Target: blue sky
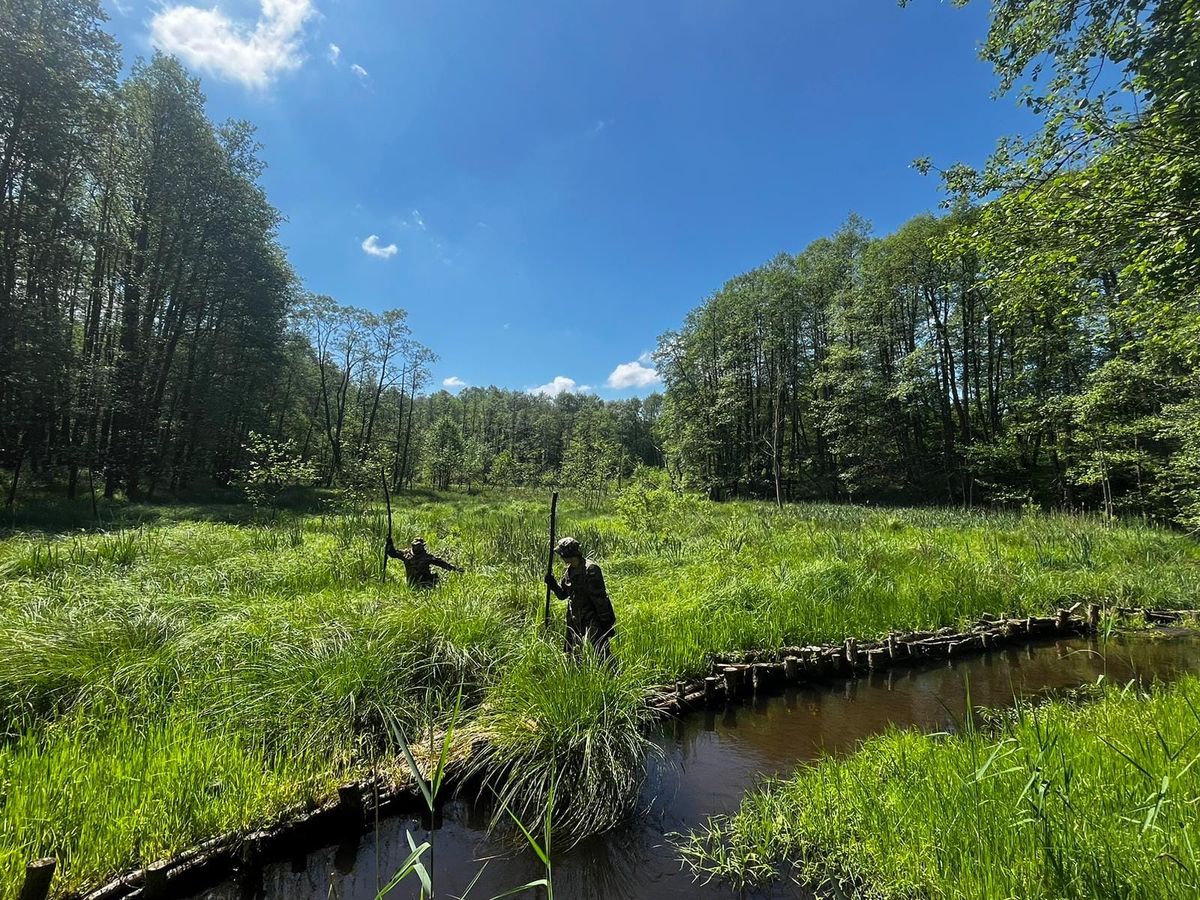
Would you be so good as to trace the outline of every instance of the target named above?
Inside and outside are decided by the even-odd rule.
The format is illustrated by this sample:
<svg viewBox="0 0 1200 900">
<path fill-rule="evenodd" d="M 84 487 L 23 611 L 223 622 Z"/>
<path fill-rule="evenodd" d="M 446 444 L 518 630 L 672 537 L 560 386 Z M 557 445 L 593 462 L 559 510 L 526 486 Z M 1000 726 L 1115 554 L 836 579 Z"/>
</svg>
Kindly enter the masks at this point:
<svg viewBox="0 0 1200 900">
<path fill-rule="evenodd" d="M 983 161 L 998 136 L 1028 126 L 1011 100 L 991 100 L 994 77 L 975 54 L 986 29 L 987 3 L 977 0 L 964 10 L 933 0 L 900 9 L 894 0 L 654 0 L 638 3 L 584 0 L 108 0 L 113 29 L 130 58 L 160 48 L 174 52 L 202 77 L 213 119 L 242 118 L 255 122 L 268 166 L 264 181 L 271 200 L 287 218 L 280 235 L 306 288 L 368 309 L 406 308 L 416 337 L 439 354 L 432 382 L 556 390 L 586 387 L 608 398 L 647 392 L 655 386 L 647 351 L 723 281 L 784 251 L 796 252 L 858 211 L 882 234 L 940 202 L 938 183 L 909 169 L 912 158 L 931 154 L 937 163 Z"/>
</svg>

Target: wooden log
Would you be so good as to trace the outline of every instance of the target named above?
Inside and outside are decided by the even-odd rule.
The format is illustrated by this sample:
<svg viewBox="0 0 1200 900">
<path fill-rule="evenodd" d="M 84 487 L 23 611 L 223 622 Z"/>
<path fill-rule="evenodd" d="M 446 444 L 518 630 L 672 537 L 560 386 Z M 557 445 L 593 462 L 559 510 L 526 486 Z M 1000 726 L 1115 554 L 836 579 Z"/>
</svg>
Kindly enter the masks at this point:
<svg viewBox="0 0 1200 900">
<path fill-rule="evenodd" d="M 1143 615 L 1147 622 L 1159 624 L 1168 624 L 1177 622 L 1182 618 L 1180 614 L 1174 611 L 1160 610 L 1146 610 Z"/>
<path fill-rule="evenodd" d="M 886 643 L 886 649 L 889 659 L 894 660 L 897 658 L 897 644 L 895 634 L 889 633 Z"/>
<path fill-rule="evenodd" d="M 740 679 L 740 671 L 733 667 L 725 667 L 723 674 L 727 699 L 732 700 L 738 696 Z"/>
<path fill-rule="evenodd" d="M 704 679 L 704 696 L 705 704 L 710 707 L 717 705 L 719 700 L 718 693 L 718 687 L 721 683 L 721 679 L 716 676 L 709 676 Z"/>
<path fill-rule="evenodd" d="M 82 900 L 117 900 L 134 890 L 135 885 L 140 882 L 140 873 L 121 877 L 113 880 L 83 896 Z"/>
<path fill-rule="evenodd" d="M 1097 603 L 1091 603 L 1088 607 L 1087 619 L 1089 628 L 1093 630 L 1099 628 L 1100 612 L 1100 605 Z"/>
<path fill-rule="evenodd" d="M 339 805 L 346 822 L 356 829 L 362 826 L 364 819 L 364 807 L 362 787 L 358 782 L 352 782 L 338 787 Z"/>
<path fill-rule="evenodd" d="M 27 864 L 24 880 L 18 896 L 19 900 L 45 900 L 49 893 L 56 867 L 56 859 L 47 857 L 31 861 Z"/>
<path fill-rule="evenodd" d="M 786 681 L 790 683 L 795 683 L 799 679 L 800 661 L 796 655 L 788 655 L 784 661 L 784 673 Z"/>
<path fill-rule="evenodd" d="M 167 860 L 159 860 L 146 867 L 142 892 L 142 897 L 152 900 L 165 897 L 168 891 L 168 878 L 171 868 L 171 862 Z"/>
<path fill-rule="evenodd" d="M 1071 626 L 1071 610 L 1061 608 L 1057 610 L 1055 618 L 1055 627 L 1061 632 L 1068 631 Z"/>
<path fill-rule="evenodd" d="M 857 663 L 857 640 L 852 637 L 846 639 L 844 647 L 845 653 L 845 661 L 852 666 Z"/>
<path fill-rule="evenodd" d="M 886 660 L 889 658 L 887 649 L 875 649 L 867 652 L 867 662 L 868 668 L 872 670 L 886 666 Z"/>
</svg>

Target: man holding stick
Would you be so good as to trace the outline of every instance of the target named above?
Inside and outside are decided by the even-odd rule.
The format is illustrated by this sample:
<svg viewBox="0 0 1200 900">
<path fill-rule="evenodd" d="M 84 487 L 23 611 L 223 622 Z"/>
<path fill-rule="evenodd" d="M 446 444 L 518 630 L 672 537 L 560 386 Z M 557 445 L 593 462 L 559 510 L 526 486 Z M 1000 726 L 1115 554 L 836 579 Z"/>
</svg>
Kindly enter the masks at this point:
<svg viewBox="0 0 1200 900">
<path fill-rule="evenodd" d="M 419 537 L 414 539 L 409 550 L 398 550 L 389 535 L 386 543 L 385 552 L 387 557 L 401 560 L 404 565 L 408 584 L 413 587 L 430 588 L 437 586 L 439 580 L 438 575 L 432 571 L 431 567 L 435 566 L 451 572 L 462 572 L 462 569 L 428 552 L 424 539 Z"/>
<path fill-rule="evenodd" d="M 600 566 L 593 561 L 584 557 L 579 542 L 571 537 L 564 537 L 555 545 L 555 553 L 568 565 L 560 584 L 551 570 L 546 573 L 545 584 L 558 598 L 567 600 L 566 627 L 566 650 L 573 653 L 586 642 L 591 644 L 603 659 L 610 657 L 609 641 L 615 632 L 615 615 L 605 584 Z"/>
</svg>

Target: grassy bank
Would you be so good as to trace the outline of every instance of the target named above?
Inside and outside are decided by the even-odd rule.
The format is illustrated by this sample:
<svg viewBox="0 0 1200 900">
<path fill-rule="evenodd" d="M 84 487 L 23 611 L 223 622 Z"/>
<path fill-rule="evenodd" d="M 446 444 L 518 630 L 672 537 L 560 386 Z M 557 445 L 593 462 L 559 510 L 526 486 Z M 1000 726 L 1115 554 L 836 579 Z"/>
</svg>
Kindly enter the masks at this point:
<svg viewBox="0 0 1200 900">
<path fill-rule="evenodd" d="M 1130 898 L 1191 898 L 1200 893 L 1200 773 L 1197 738 L 1200 733 L 1200 679 L 1193 677 L 1144 697 L 1129 689 L 1111 689 L 1099 702 L 1080 705 L 1058 702 L 1038 708 L 1025 706 L 995 731 L 970 730 L 952 737 L 897 731 L 869 740 L 850 758 L 831 759 L 749 794 L 736 815 L 715 818 L 683 841 L 684 854 L 696 874 L 748 885 L 785 877 L 837 887 L 862 898 Z"/>
<path fill-rule="evenodd" d="M 545 502 L 514 498 L 397 498 L 396 540 L 422 533 L 434 549 L 469 569 L 425 593 L 406 588 L 398 564 L 381 580 L 382 511 L 289 513 L 267 523 L 238 508 L 125 510 L 116 530 L 66 531 L 43 512 L 44 532 L 11 533 L 0 542 L 0 721 L 7 736 L 0 746 L 0 896 L 9 896 L 26 859 L 48 854 L 60 858 L 62 887 L 78 886 L 183 847 L 220 830 L 262 820 L 287 804 L 328 795 L 338 780 L 394 756 L 394 725 L 411 736 L 444 722 L 461 695 L 460 725 L 495 737 L 487 765 L 520 773 L 529 803 L 568 767 L 580 780 L 563 786 L 557 818 L 579 833 L 610 825 L 636 785 L 644 715 L 638 702 L 648 685 L 705 669 L 713 652 L 823 641 L 960 622 L 986 611 L 1040 612 L 1080 598 L 1157 606 L 1194 605 L 1200 583 L 1200 548 L 1189 538 L 1138 524 L 1109 528 L 1100 521 L 1051 516 L 995 516 L 939 510 L 872 510 L 851 507 L 627 503 L 590 509 L 567 500 L 560 511 L 560 533 L 573 533 L 603 566 L 619 617 L 618 669 L 560 663 L 558 634 L 547 640 L 540 634 Z"/>
</svg>

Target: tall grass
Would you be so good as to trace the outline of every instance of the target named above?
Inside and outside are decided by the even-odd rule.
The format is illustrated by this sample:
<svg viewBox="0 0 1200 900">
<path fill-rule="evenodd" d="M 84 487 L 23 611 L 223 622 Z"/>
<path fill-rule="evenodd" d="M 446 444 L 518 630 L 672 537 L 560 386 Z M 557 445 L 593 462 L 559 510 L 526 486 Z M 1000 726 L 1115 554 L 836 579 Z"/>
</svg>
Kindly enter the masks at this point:
<svg viewBox="0 0 1200 900">
<path fill-rule="evenodd" d="M 555 646 L 535 641 L 497 680 L 479 711 L 478 723 L 489 744 L 475 764 L 502 804 L 523 819 L 538 810 L 550 795 L 558 798 L 549 811 L 563 837 L 576 838 L 611 828 L 632 811 L 645 773 L 644 763 L 656 746 L 644 735 L 652 717 L 643 701 L 650 683 L 647 672 L 636 665 L 612 666 L 588 647 L 576 656 L 566 656 Z"/>
<path fill-rule="evenodd" d="M 540 499 L 396 497 L 397 541 L 419 534 L 469 573 L 449 576 L 433 591 L 411 591 L 394 569 L 381 579 L 382 511 L 287 512 L 269 524 L 238 508 L 155 508 L 104 513 L 119 525 L 112 531 L 14 532 L 0 542 L 0 714 L 6 854 L 0 857 L 1 898 L 27 859 L 73 847 L 60 868 L 65 886 L 97 880 L 160 851 L 166 843 L 117 841 L 106 828 L 137 829 L 138 808 L 104 803 L 108 756 L 119 754 L 176 767 L 180 781 L 144 778 L 146 797 L 163 797 L 204 769 L 203 755 L 175 754 L 180 743 L 153 730 L 167 726 L 242 755 L 246 818 L 267 819 L 291 796 L 372 766 L 388 749 L 388 722 L 414 735 L 440 729 L 461 695 L 464 734 L 486 734 L 492 741 L 489 770 L 515 773 L 503 796 L 521 816 L 540 807 L 557 776 L 555 819 L 567 834 L 605 827 L 625 815 L 640 776 L 645 686 L 707 669 L 712 654 L 958 623 L 986 611 L 1039 612 L 1076 599 L 1191 606 L 1200 592 L 1200 547 L 1188 538 L 1138 523 L 1113 528 L 1092 519 L 830 506 L 702 505 L 666 535 L 641 530 L 605 509 L 564 501 L 559 520 L 603 566 L 619 619 L 613 669 L 561 656 L 559 631 L 544 640 L 540 632 L 546 510 Z M 165 827 L 177 846 L 226 826 L 228 811 L 221 797 L 192 789 L 192 798 Z M 94 799 L 73 809 L 54 804 L 43 788 L 68 770 L 73 792 Z"/>
<path fill-rule="evenodd" d="M 1200 742 L 1200 679 L 1193 677 L 1143 697 L 1132 688 L 1110 689 L 1097 703 L 1023 705 L 994 732 L 970 728 L 953 736 L 894 731 L 870 740 L 847 759 L 830 759 L 748 794 L 737 814 L 714 818 L 681 841 L 682 853 L 695 874 L 747 885 L 787 876 L 865 898 L 939 897 L 981 900 L 1013 898 L 1188 898 L 1200 895 Z"/>
</svg>

